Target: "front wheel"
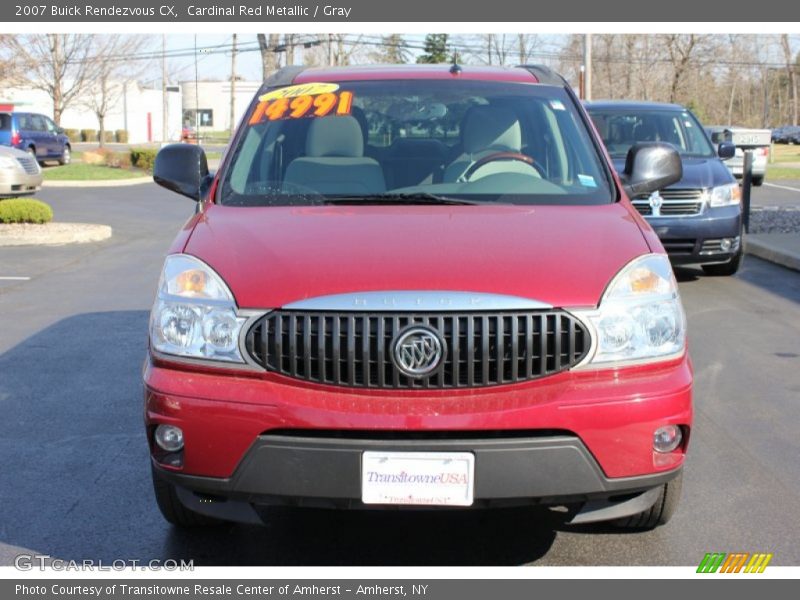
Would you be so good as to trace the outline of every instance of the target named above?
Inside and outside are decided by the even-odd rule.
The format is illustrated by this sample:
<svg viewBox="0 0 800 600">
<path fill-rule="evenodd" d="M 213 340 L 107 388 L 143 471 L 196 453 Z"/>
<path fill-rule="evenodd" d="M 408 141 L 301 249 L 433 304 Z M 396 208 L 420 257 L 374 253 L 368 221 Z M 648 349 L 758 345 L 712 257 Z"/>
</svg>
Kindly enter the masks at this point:
<svg viewBox="0 0 800 600">
<path fill-rule="evenodd" d="M 764 176 L 755 176 L 753 177 L 752 178 L 752 185 L 758 187 L 762 185 L 764 181 Z"/>
<path fill-rule="evenodd" d="M 62 154 L 58 161 L 59 165 L 68 165 L 71 161 L 71 151 L 69 146 L 65 146 L 62 152 Z"/>
<path fill-rule="evenodd" d="M 163 516 L 167 521 L 175 526 L 189 528 L 217 525 L 223 523 L 221 521 L 186 508 L 179 498 L 176 491 L 175 486 L 160 477 L 155 468 L 151 466 L 151 471 L 153 486 L 158 506 Z"/>
<path fill-rule="evenodd" d="M 676 478 L 662 485 L 661 491 L 655 503 L 647 510 L 637 514 L 614 521 L 616 527 L 632 531 L 640 531 L 652 529 L 658 526 L 667 524 L 676 510 L 680 499 L 683 475 L 682 471 Z"/>
</svg>

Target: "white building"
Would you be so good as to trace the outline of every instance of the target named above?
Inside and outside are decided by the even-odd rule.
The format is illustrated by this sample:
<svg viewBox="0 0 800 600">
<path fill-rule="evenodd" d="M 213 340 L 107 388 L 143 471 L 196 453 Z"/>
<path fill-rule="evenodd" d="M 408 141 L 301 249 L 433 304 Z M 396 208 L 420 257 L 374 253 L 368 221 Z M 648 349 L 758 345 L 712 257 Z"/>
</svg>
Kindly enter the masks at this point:
<svg viewBox="0 0 800 600">
<path fill-rule="evenodd" d="M 183 124 L 194 127 L 198 124 L 200 133 L 211 131 L 223 131 L 232 129 L 230 120 L 231 102 L 231 81 L 196 81 L 180 82 L 183 111 Z M 233 128 L 237 125 L 262 83 L 253 81 L 236 81 L 234 97 L 234 119 Z"/>
<path fill-rule="evenodd" d="M 177 141 L 180 139 L 182 123 L 182 105 L 180 88 L 176 86 L 167 86 L 167 132 L 163 131 L 162 111 L 163 101 L 161 88 L 155 89 L 142 87 L 136 82 L 113 81 L 109 84 L 108 105 L 105 118 L 105 131 L 127 130 L 129 143 L 134 144 L 152 142 Z M 53 118 L 53 107 L 51 98 L 43 91 L 23 87 L 15 88 L 8 87 L 0 90 L 0 105 L 6 104 L 13 105 L 15 110 L 40 113 Z M 88 93 L 75 99 L 62 114 L 61 126 L 67 129 L 90 129 L 99 130 L 98 119 L 92 107 L 101 96 L 95 92 L 93 96 Z"/>
</svg>

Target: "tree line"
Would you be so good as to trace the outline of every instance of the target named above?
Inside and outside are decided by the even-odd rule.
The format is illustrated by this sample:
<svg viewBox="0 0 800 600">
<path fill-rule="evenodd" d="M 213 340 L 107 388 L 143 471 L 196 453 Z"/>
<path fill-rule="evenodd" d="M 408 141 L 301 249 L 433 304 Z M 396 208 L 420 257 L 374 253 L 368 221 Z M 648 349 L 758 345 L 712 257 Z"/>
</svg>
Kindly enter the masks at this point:
<svg viewBox="0 0 800 600">
<path fill-rule="evenodd" d="M 592 98 L 648 100 L 681 103 L 695 111 L 704 123 L 768 127 L 798 123 L 800 60 L 798 40 L 787 34 L 730 35 L 694 34 L 596 34 L 592 36 Z M 324 65 L 435 63 L 457 62 L 463 65 L 507 65 L 542 63 L 560 72 L 577 88 L 581 75 L 586 35 L 495 34 L 467 35 L 429 34 L 423 37 L 395 34 L 286 34 L 264 33 L 240 42 L 238 52 L 259 52 L 264 79 L 277 68 L 291 64 Z M 159 36 L 79 34 L 1 34 L 0 39 L 0 81 L 5 86 L 28 87 L 45 92 L 52 101 L 54 121 L 58 124 L 67 107 L 82 107 L 95 113 L 102 133 L 106 116 L 119 99 L 123 81 L 163 80 L 163 57 L 185 58 L 192 55 L 187 49 L 166 52 Z M 219 44 L 203 49 L 204 53 L 231 53 L 230 44 Z M 166 78 L 174 81 L 181 73 L 174 60 Z"/>
</svg>

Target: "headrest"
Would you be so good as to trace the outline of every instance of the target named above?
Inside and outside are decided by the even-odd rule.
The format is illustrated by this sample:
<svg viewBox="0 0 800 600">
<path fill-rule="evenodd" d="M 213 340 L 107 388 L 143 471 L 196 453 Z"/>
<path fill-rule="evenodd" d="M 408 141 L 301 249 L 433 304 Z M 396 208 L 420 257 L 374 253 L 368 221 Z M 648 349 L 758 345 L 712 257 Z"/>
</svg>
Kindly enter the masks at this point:
<svg viewBox="0 0 800 600">
<path fill-rule="evenodd" d="M 364 149 L 363 133 L 357 120 L 351 116 L 327 116 L 314 118 L 310 124 L 306 140 L 306 156 L 311 157 L 346 157 L 351 158 L 362 157 Z"/>
<path fill-rule="evenodd" d="M 522 143 L 521 128 L 516 115 L 508 110 L 499 110 L 486 106 L 478 106 L 470 109 L 465 118 L 462 127 L 462 136 L 464 151 L 468 153 L 473 153 L 488 150 L 520 152 Z"/>
</svg>

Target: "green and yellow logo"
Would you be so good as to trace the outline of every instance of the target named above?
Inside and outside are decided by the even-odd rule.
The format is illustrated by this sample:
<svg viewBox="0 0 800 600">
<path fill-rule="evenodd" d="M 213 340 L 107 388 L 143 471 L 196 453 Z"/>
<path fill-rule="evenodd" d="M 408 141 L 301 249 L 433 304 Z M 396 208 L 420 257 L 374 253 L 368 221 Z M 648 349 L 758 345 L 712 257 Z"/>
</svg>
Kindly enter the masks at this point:
<svg viewBox="0 0 800 600">
<path fill-rule="evenodd" d="M 696 572 L 699 573 L 763 573 L 773 556 L 773 553 L 706 553 L 699 565 Z"/>
</svg>

